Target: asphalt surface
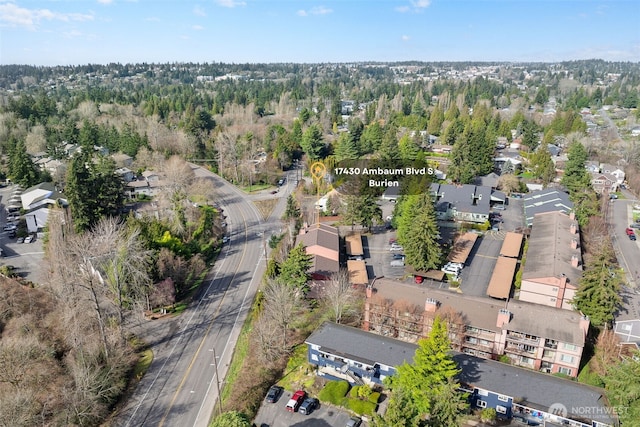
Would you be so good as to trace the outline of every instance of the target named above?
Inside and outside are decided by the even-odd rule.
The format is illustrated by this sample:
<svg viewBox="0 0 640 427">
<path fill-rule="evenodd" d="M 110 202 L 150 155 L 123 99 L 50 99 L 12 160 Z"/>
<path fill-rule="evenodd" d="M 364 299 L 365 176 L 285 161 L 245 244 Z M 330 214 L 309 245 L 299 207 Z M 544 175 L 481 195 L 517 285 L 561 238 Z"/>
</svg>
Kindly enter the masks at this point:
<svg viewBox="0 0 640 427">
<path fill-rule="evenodd" d="M 222 387 L 240 331 L 259 285 L 266 263 L 268 230 L 281 229 L 280 220 L 286 205 L 286 197 L 293 188 L 290 178 L 277 195 L 269 195 L 281 199 L 267 221 L 263 221 L 249 196 L 219 177 L 204 169 L 193 166 L 196 176 L 210 178 L 216 190 L 218 204 L 224 209 L 230 240 L 225 246 L 191 305 L 178 317 L 165 320 L 131 319 L 133 331 L 150 345 L 154 353 L 154 361 L 125 406 L 120 411 L 113 424 L 119 426 L 207 426 L 218 398 L 218 386 Z"/>
<path fill-rule="evenodd" d="M 13 266 L 17 274 L 26 279 L 36 283 L 42 283 L 45 278 L 46 269 L 43 266 L 43 262 L 44 253 L 41 239 L 37 238 L 31 243 L 26 243 L 18 244 L 16 238 L 10 238 L 7 233 L 0 228 L 0 246 L 3 250 L 4 256 L 1 260 L 2 264 Z M 7 222 L 6 203 L 17 186 L 9 186 L 0 189 L 0 223 L 3 227 Z"/>
<path fill-rule="evenodd" d="M 263 403 L 257 414 L 254 424 L 259 427 L 288 427 L 292 426 L 303 427 L 344 427 L 351 416 L 343 411 L 337 409 L 332 406 L 322 404 L 309 415 L 304 415 L 297 412 L 293 413 L 286 411 L 285 407 L 292 394 L 291 392 L 285 392 L 276 403 Z"/>
</svg>

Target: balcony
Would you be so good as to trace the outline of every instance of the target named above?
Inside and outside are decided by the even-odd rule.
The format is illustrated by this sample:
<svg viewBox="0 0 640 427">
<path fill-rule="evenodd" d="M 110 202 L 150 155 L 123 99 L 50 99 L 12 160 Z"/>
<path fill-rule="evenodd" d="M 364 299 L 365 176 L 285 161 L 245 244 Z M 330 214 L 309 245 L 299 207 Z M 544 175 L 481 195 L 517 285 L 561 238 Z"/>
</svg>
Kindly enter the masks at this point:
<svg viewBox="0 0 640 427">
<path fill-rule="evenodd" d="M 523 334 L 511 333 L 507 333 L 506 337 L 507 341 L 512 341 L 520 344 L 531 345 L 537 347 L 540 345 L 540 339 L 536 337 L 531 336 L 527 336 Z"/>
<path fill-rule="evenodd" d="M 491 342 L 487 341 L 483 343 L 481 340 L 468 340 L 468 338 L 461 342 L 463 346 L 490 352 L 494 351 L 493 350 L 494 346 L 493 342 Z"/>
<path fill-rule="evenodd" d="M 542 360 L 545 361 L 549 362 L 553 362 L 555 361 L 556 353 L 552 351 L 545 350 L 543 351 Z"/>
<path fill-rule="evenodd" d="M 466 336 L 470 336 L 485 339 L 489 341 L 494 341 L 495 339 L 495 335 L 497 335 L 493 332 L 480 329 L 478 329 L 467 327 L 464 333 Z"/>
<path fill-rule="evenodd" d="M 505 349 L 505 352 L 508 352 L 513 354 L 524 355 L 528 357 L 535 357 L 536 355 L 536 348 L 531 348 L 531 346 L 521 345 L 510 345 L 508 344 Z"/>
</svg>

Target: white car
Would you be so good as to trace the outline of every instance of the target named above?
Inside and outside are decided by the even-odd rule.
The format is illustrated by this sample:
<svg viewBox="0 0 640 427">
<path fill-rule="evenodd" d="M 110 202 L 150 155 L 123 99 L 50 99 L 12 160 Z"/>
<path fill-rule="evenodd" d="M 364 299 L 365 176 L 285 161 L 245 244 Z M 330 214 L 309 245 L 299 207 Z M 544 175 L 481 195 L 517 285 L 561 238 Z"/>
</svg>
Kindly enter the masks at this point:
<svg viewBox="0 0 640 427">
<path fill-rule="evenodd" d="M 32 243 L 35 239 L 36 238 L 32 235 L 27 236 L 24 240 L 24 243 Z"/>
<path fill-rule="evenodd" d="M 446 273 L 456 275 L 456 276 L 459 275 L 459 274 L 462 269 L 462 268 L 455 266 L 449 265 L 445 265 L 441 270 Z"/>
<path fill-rule="evenodd" d="M 403 247 L 397 243 L 392 243 L 390 249 L 391 252 L 398 251 L 403 251 Z"/>
<path fill-rule="evenodd" d="M 14 224 L 7 224 L 3 227 L 3 231 L 12 231 L 17 229 L 17 226 Z"/>
<path fill-rule="evenodd" d="M 222 239 L 222 243 L 225 244 L 223 243 L 228 243 L 230 240 L 229 236 L 225 236 Z"/>
</svg>

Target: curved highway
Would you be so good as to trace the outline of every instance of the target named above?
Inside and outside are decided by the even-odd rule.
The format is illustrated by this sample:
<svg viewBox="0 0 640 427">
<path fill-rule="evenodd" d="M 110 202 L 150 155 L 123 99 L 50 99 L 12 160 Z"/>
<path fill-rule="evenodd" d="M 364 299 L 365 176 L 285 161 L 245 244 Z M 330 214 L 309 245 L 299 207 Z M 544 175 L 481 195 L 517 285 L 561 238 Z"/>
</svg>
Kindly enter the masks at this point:
<svg viewBox="0 0 640 427">
<path fill-rule="evenodd" d="M 290 178 L 280 192 L 279 201 L 268 221 L 262 222 L 258 212 L 250 197 L 223 179 L 204 169 L 193 166 L 196 176 L 209 178 L 216 189 L 216 200 L 224 210 L 230 242 L 226 244 L 206 279 L 199 294 L 185 312 L 173 319 L 149 321 L 139 320 L 133 327 L 134 332 L 149 344 L 154 353 L 153 363 L 126 404 L 118 413 L 112 425 L 120 426 L 207 426 L 218 396 L 218 379 L 223 382 L 243 323 L 246 318 L 266 265 L 267 240 L 271 230 L 277 230 L 286 204 L 286 196 L 293 186 Z M 288 177 L 294 178 L 296 172 L 289 172 Z"/>
</svg>

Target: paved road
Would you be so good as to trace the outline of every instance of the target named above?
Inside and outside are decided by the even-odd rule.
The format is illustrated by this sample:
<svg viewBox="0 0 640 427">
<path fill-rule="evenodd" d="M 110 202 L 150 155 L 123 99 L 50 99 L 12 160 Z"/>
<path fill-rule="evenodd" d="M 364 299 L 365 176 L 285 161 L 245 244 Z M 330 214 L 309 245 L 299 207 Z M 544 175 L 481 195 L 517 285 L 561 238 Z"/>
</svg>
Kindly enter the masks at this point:
<svg viewBox="0 0 640 427">
<path fill-rule="evenodd" d="M 610 232 L 615 251 L 620 265 L 624 269 L 626 282 L 633 287 L 637 287 L 640 282 L 640 267 L 637 262 L 640 257 L 640 252 L 639 241 L 631 241 L 626 235 L 625 230 L 633 220 L 631 210 L 634 203 L 633 197 L 630 193 L 624 195 L 630 197 L 630 199 L 620 199 L 609 202 L 607 217 Z"/>
<path fill-rule="evenodd" d="M 188 309 L 180 316 L 174 319 L 150 321 L 140 320 L 133 321 L 133 330 L 150 344 L 154 354 L 154 361 L 127 404 L 118 415 L 113 425 L 124 426 L 206 426 L 218 398 L 216 371 L 222 383 L 226 374 L 236 342 L 265 268 L 267 247 L 265 231 L 281 227 L 279 219 L 286 205 L 286 197 L 293 187 L 289 180 L 277 196 L 280 200 L 268 221 L 262 221 L 258 212 L 248 196 L 224 180 L 203 169 L 194 167 L 197 176 L 209 178 L 216 189 L 218 202 L 224 210 L 231 240 L 223 249 L 200 291 Z"/>
</svg>

